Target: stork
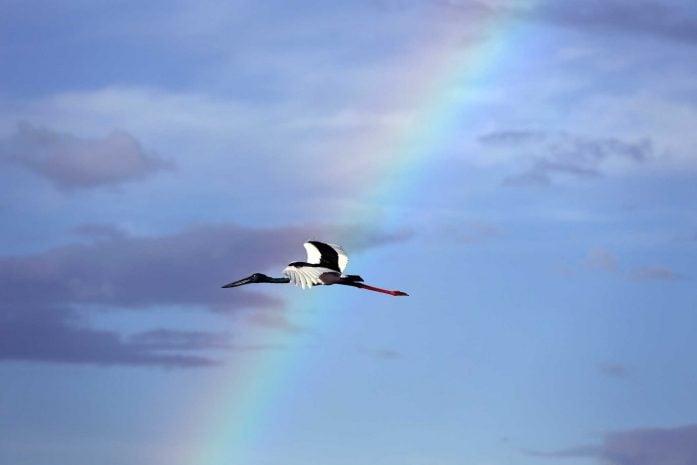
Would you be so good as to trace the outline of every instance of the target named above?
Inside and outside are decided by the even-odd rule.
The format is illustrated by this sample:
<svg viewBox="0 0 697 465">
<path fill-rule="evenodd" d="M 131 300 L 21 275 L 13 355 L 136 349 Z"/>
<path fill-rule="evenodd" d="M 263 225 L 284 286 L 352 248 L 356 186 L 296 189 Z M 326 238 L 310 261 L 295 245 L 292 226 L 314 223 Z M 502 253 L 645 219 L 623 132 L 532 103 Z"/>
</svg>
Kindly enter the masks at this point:
<svg viewBox="0 0 697 465">
<path fill-rule="evenodd" d="M 283 270 L 284 278 L 273 278 L 261 273 L 255 273 L 248 277 L 222 286 L 224 288 L 230 288 L 252 283 L 291 283 L 304 289 L 319 285 L 331 285 L 336 284 L 345 285 L 396 296 L 408 296 L 405 292 L 394 290 L 389 290 L 363 284 L 363 279 L 357 275 L 345 275 L 343 272 L 348 263 L 348 256 L 341 246 L 315 241 L 309 241 L 304 244 L 307 254 L 307 262 L 292 262 Z"/>
</svg>

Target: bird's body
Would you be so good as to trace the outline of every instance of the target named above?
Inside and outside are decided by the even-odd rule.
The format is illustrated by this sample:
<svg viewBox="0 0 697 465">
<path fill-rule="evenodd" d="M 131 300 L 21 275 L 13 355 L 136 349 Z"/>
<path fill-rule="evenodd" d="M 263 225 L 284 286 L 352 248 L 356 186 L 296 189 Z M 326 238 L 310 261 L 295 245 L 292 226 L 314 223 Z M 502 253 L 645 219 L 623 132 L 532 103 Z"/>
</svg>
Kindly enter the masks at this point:
<svg viewBox="0 0 697 465">
<path fill-rule="evenodd" d="M 329 244 L 317 241 L 309 241 L 304 244 L 307 254 L 307 262 L 292 262 L 283 270 L 284 278 L 272 278 L 262 274 L 256 273 L 247 278 L 228 284 L 222 287 L 236 287 L 244 284 L 264 282 L 269 283 L 291 283 L 304 289 L 319 285 L 326 285 L 341 284 L 389 294 L 395 296 L 409 295 L 401 291 L 391 291 L 362 284 L 363 279 L 357 275 L 347 275 L 342 274 L 348 263 L 348 256 L 341 246 L 334 244 Z"/>
</svg>

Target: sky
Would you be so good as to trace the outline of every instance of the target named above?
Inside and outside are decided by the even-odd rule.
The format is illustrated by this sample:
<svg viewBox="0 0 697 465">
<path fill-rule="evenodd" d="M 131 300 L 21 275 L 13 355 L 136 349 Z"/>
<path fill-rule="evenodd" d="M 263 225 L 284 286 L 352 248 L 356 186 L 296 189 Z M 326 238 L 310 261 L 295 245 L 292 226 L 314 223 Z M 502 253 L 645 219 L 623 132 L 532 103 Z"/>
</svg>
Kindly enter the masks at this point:
<svg viewBox="0 0 697 465">
<path fill-rule="evenodd" d="M 697 294 L 694 280 L 697 275 L 697 6 L 689 0 L 422 0 L 381 0 L 333 2 L 0 0 L 0 462 L 13 465 L 356 465 L 694 465 L 697 461 Z M 367 284 L 409 292 L 410 297 L 395 297 L 342 286 L 303 289 L 271 283 L 221 290 L 221 285 L 260 271 L 278 277 L 287 263 L 304 260 L 306 239 L 341 244 L 351 257 L 346 273 L 360 274 Z"/>
</svg>

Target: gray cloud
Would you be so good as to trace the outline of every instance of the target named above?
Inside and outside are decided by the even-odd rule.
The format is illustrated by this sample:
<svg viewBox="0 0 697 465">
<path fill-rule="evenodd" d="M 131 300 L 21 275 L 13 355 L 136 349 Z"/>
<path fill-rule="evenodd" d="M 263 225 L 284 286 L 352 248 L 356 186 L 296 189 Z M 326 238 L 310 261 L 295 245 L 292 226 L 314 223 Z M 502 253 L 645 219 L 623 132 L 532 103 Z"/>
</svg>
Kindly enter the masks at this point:
<svg viewBox="0 0 697 465">
<path fill-rule="evenodd" d="M 618 267 L 618 262 L 617 257 L 606 250 L 602 248 L 596 247 L 591 250 L 584 261 L 585 266 L 591 270 L 604 271 L 617 271 Z"/>
<path fill-rule="evenodd" d="M 90 224 L 81 225 L 74 229 L 74 232 L 79 235 L 84 237 L 96 240 L 103 239 L 111 240 L 124 238 L 127 234 L 124 230 L 114 225 L 106 224 Z"/>
<path fill-rule="evenodd" d="M 168 329 L 158 329 L 125 337 L 113 332 L 89 329 L 86 307 L 142 310 L 150 307 L 172 305 L 194 308 L 207 308 L 213 312 L 226 313 L 245 308 L 255 311 L 248 322 L 287 331 L 299 331 L 287 317 L 281 300 L 263 294 L 263 286 L 254 290 L 219 288 L 223 284 L 259 271 L 278 275 L 287 262 L 305 258 L 302 244 L 307 238 L 319 236 L 333 237 L 341 228 L 335 226 L 293 227 L 270 229 L 256 229 L 227 224 L 207 226 L 161 237 L 134 237 L 111 225 L 88 225 L 77 229 L 92 241 L 58 247 L 33 255 L 0 257 L 0 314 L 2 318 L 0 337 L 0 360 L 20 360 L 85 363 L 155 364 L 177 366 L 199 366 L 216 363 L 211 358 L 188 355 L 182 351 L 230 348 L 244 349 L 230 344 L 225 334 L 205 332 L 185 332 Z M 390 234 L 382 234 L 383 243 L 389 242 Z M 390 240 L 402 240 L 402 235 L 398 234 Z"/>
<path fill-rule="evenodd" d="M 636 281 L 673 281 L 685 278 L 685 276 L 666 266 L 654 265 L 652 266 L 641 266 L 630 270 L 622 271 L 622 274 L 625 278 Z M 610 252 L 600 247 L 594 247 L 588 254 L 583 261 L 583 265 L 589 270 L 595 271 L 616 272 L 620 270 L 619 262 L 616 256 Z"/>
<path fill-rule="evenodd" d="M 125 131 L 115 131 L 101 139 L 87 139 L 34 126 L 28 123 L 20 123 L 15 134 L 0 142 L 0 161 L 11 162 L 48 179 L 57 187 L 63 189 L 89 188 L 106 185 L 113 186 L 128 181 L 144 178 L 157 172 L 174 168 L 173 163 L 145 153 L 136 139 Z"/>
<path fill-rule="evenodd" d="M 573 28 L 589 31 L 615 31 L 619 33 L 649 36 L 692 43 L 697 43 L 697 18 L 694 11 L 672 2 L 621 0 L 588 0 L 581 2 L 544 2 L 538 7 L 527 11 L 531 16 Z"/>
<path fill-rule="evenodd" d="M 55 363 L 86 363 L 102 365 L 149 365 L 179 367 L 200 367 L 218 365 L 219 362 L 209 357 L 184 353 L 182 351 L 202 349 L 208 346 L 201 343 L 206 334 L 202 332 L 198 345 L 180 346 L 176 353 L 166 352 L 173 347 L 165 341 L 152 341 L 148 344 L 140 344 L 125 340 L 122 336 L 112 331 L 96 330 L 78 325 L 79 315 L 72 309 L 33 304 L 16 307 L 0 304 L 0 361 L 5 360 L 37 361 Z"/>
<path fill-rule="evenodd" d="M 258 309 L 247 316 L 247 321 L 259 326 L 291 333 L 299 333 L 305 331 L 305 328 L 292 322 L 287 315 L 282 309 Z"/>
<path fill-rule="evenodd" d="M 503 184 L 512 186 L 535 185 L 550 185 L 554 179 L 564 176 L 574 178 L 590 178 L 602 175 L 603 163 L 612 160 L 619 160 L 640 163 L 654 156 L 654 147 L 649 139 L 628 142 L 613 138 L 596 138 L 564 132 L 549 133 L 536 131 L 499 131 L 480 136 L 478 140 L 481 144 L 492 149 L 511 151 L 525 155 L 533 161 L 523 171 L 505 178 Z"/>
<path fill-rule="evenodd" d="M 137 333 L 128 336 L 127 341 L 135 347 L 161 351 L 172 350 L 176 351 L 183 350 L 199 350 L 218 349 L 242 351 L 263 350 L 280 350 L 286 347 L 279 344 L 244 344 L 234 343 L 232 335 L 226 332 L 192 331 L 185 331 L 165 329 L 156 329 Z"/>
<path fill-rule="evenodd" d="M 165 304 L 204 305 L 219 311 L 241 306 L 267 306 L 280 305 L 278 301 L 262 295 L 244 291 L 224 294 L 216 289 L 232 277 L 251 272 L 255 265 L 263 269 L 277 261 L 278 257 L 291 256 L 290 251 L 298 246 L 307 232 L 299 229 L 258 230 L 229 225 L 203 227 L 167 236 L 153 237 L 114 237 L 90 243 L 74 244 L 59 247 L 37 254 L 18 257 L 0 257 L 0 290 L 6 303 L 18 305 L 29 303 L 57 305 L 94 304 L 118 307 L 137 308 Z"/>
<path fill-rule="evenodd" d="M 545 133 L 537 131 L 517 130 L 501 130 L 482 135 L 477 138 L 479 142 L 485 145 L 501 145 L 506 146 L 522 144 L 534 142 L 544 142 L 547 137 Z"/>
<path fill-rule="evenodd" d="M 158 329 L 133 334 L 128 337 L 128 342 L 138 347 L 175 350 L 194 350 L 208 348 L 231 348 L 231 337 L 230 333 L 218 332 L 219 333 L 200 331 L 182 331 L 163 329 Z"/>
<path fill-rule="evenodd" d="M 611 32 L 628 35 L 653 37 L 689 43 L 697 43 L 697 19 L 694 9 L 689 9 L 689 2 L 637 0 L 584 0 L 576 2 L 537 2 L 533 0 L 431 0 L 431 4 L 441 8 L 445 8 L 462 15 L 485 14 L 505 15 L 528 19 L 534 19 L 592 33 L 599 32 Z M 411 2 L 391 2 L 404 5 Z"/>
<path fill-rule="evenodd" d="M 245 291 L 227 293 L 219 287 L 231 276 L 248 273 L 245 263 L 254 259 L 263 267 L 270 262 L 274 247 L 270 245 L 268 253 L 259 253 L 253 242 L 256 234 L 262 242 L 283 243 L 283 234 L 294 235 L 289 231 L 258 231 L 232 226 L 206 227 L 157 238 L 131 237 L 111 226 L 89 225 L 81 230 L 99 238 L 97 242 L 59 247 L 34 255 L 15 257 L 0 257 L 0 293 L 4 298 L 0 307 L 3 317 L 0 359 L 55 362 L 178 366 L 203 366 L 217 363 L 213 359 L 181 353 L 191 350 L 221 348 L 221 335 L 203 332 L 199 334 L 157 330 L 125 338 L 114 332 L 90 329 L 80 308 L 85 304 L 134 309 L 170 304 L 207 307 L 212 310 L 225 312 L 244 307 L 281 307 L 281 302 L 261 294 Z"/>
<path fill-rule="evenodd" d="M 397 360 L 402 358 L 403 356 L 401 353 L 395 350 L 387 348 L 382 348 L 378 349 L 367 349 L 366 352 L 372 356 L 378 359 L 385 360 Z"/>
<path fill-rule="evenodd" d="M 601 457 L 603 453 L 602 448 L 597 446 L 579 446 L 553 451 L 548 451 L 522 450 L 525 454 L 545 458 L 553 458 L 557 459 L 587 457 Z"/>
<path fill-rule="evenodd" d="M 681 276 L 671 269 L 663 266 L 647 266 L 643 267 L 637 268 L 630 272 L 630 277 L 635 280 L 642 281 L 656 280 L 671 281 L 679 279 Z"/>
<path fill-rule="evenodd" d="M 673 428 L 651 428 L 605 433 L 602 444 L 577 447 L 548 452 L 526 451 L 529 455 L 556 459 L 588 457 L 597 459 L 598 463 L 610 465 L 694 465 L 697 461 L 697 423 Z"/>
<path fill-rule="evenodd" d="M 621 364 L 617 363 L 610 362 L 606 362 L 598 365 L 598 369 L 601 374 L 608 377 L 615 378 L 626 378 L 629 374 L 627 367 Z"/>
</svg>

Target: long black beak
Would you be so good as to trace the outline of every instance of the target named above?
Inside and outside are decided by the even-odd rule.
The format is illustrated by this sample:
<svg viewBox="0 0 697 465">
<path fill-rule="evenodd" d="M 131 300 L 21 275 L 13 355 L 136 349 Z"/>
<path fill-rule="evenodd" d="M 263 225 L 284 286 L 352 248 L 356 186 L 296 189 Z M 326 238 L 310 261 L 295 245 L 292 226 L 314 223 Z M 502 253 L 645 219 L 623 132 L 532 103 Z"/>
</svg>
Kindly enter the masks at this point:
<svg viewBox="0 0 697 465">
<path fill-rule="evenodd" d="M 228 288 L 235 287 L 247 284 L 252 283 L 252 276 L 247 277 L 231 283 L 222 286 L 222 288 Z"/>
</svg>

